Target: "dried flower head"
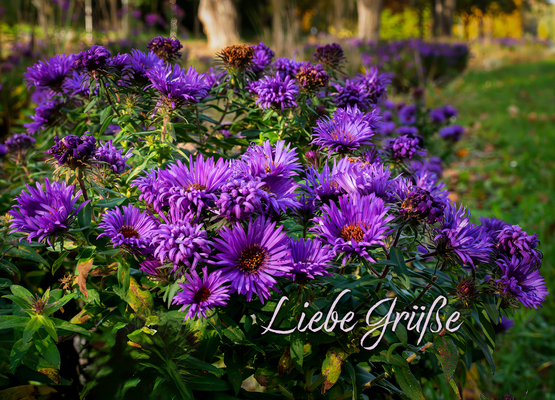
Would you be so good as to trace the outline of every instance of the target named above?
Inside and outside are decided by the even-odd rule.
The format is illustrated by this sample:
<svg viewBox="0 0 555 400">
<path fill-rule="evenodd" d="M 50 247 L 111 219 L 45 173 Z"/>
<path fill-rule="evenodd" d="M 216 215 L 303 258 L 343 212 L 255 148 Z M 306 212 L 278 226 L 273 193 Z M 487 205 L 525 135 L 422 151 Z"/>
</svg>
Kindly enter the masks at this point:
<svg viewBox="0 0 555 400">
<path fill-rule="evenodd" d="M 246 45 L 232 45 L 224 48 L 217 55 L 221 60 L 228 71 L 243 71 L 251 65 L 252 60 L 254 56 L 254 48 L 250 46 Z"/>
</svg>

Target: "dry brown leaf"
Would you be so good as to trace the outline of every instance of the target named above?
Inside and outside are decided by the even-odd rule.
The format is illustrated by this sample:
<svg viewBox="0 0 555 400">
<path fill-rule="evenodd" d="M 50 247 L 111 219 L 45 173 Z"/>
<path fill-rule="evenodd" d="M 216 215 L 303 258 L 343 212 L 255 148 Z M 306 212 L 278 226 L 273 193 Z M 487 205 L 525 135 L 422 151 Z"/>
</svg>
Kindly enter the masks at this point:
<svg viewBox="0 0 555 400">
<path fill-rule="evenodd" d="M 88 301 L 88 293 L 86 285 L 88 276 L 93 264 L 94 259 L 90 259 L 86 261 L 78 263 L 77 267 L 79 275 L 78 275 L 77 279 L 80 290 L 85 296 Z"/>
</svg>

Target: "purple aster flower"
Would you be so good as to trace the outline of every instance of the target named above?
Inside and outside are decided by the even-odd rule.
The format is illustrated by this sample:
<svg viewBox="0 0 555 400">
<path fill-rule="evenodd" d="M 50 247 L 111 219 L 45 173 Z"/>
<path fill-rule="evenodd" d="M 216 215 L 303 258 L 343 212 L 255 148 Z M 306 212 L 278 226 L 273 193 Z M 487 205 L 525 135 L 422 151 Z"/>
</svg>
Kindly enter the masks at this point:
<svg viewBox="0 0 555 400">
<path fill-rule="evenodd" d="M 169 273 L 169 268 L 162 265 L 158 259 L 152 256 L 148 256 L 144 261 L 140 263 L 140 267 L 139 269 L 154 278 L 159 280 L 166 281 L 170 278 Z"/>
<path fill-rule="evenodd" d="M 7 153 L 7 150 L 5 145 L 4 144 L 0 144 L 0 157 L 5 157 Z"/>
<path fill-rule="evenodd" d="M 229 180 L 232 172 L 227 161 L 220 159 L 216 162 L 211 158 L 204 159 L 203 155 L 197 155 L 196 162 L 191 159 L 188 167 L 179 160 L 160 176 L 164 180 L 168 183 L 167 190 L 163 185 L 161 188 L 159 203 L 163 204 L 166 202 L 175 208 L 190 212 L 199 216 L 204 208 L 208 208 L 212 206 L 217 199 L 216 193 L 225 182 Z"/>
<path fill-rule="evenodd" d="M 202 224 L 192 224 L 183 220 L 178 220 L 173 222 L 159 225 L 152 237 L 152 245 L 156 247 L 153 255 L 159 259 L 161 263 L 171 262 L 174 266 L 172 272 L 181 274 L 184 266 L 190 269 L 195 269 L 199 262 L 205 262 L 211 253 L 210 242 L 207 231 L 202 229 Z"/>
<path fill-rule="evenodd" d="M 390 168 L 381 163 L 369 164 L 361 163 L 357 163 L 353 168 L 338 176 L 336 179 L 338 185 L 345 193 L 357 193 L 363 196 L 367 196 L 373 194 L 377 197 L 382 199 L 387 202 L 392 202 L 396 201 L 395 194 L 401 190 L 398 189 L 400 176 L 392 178 Z"/>
<path fill-rule="evenodd" d="M 317 62 L 322 64 L 326 69 L 338 69 L 346 62 L 346 58 L 342 49 L 340 45 L 336 43 L 328 44 L 322 46 L 318 46 L 314 54 L 314 58 Z"/>
<path fill-rule="evenodd" d="M 283 57 L 276 59 L 272 65 L 272 70 L 275 76 L 279 76 L 284 81 L 287 77 L 294 79 L 298 73 L 301 63 L 288 58 Z"/>
<path fill-rule="evenodd" d="M 30 116 L 35 122 L 23 124 L 29 134 L 33 135 L 40 131 L 52 126 L 56 126 L 62 116 L 61 109 L 67 104 L 64 100 L 57 98 L 45 101 L 35 109 L 35 116 Z"/>
<path fill-rule="evenodd" d="M 24 157 L 29 150 L 35 147 L 36 141 L 35 139 L 24 133 L 15 133 L 5 141 L 5 145 L 7 152 L 12 154 L 19 158 L 20 157 Z"/>
<path fill-rule="evenodd" d="M 243 221 L 248 219 L 254 211 L 263 211 L 262 199 L 266 198 L 266 193 L 260 188 L 266 184 L 259 179 L 248 180 L 240 179 L 233 179 L 223 184 L 220 189 L 220 195 L 216 203 L 215 212 L 229 221 Z"/>
<path fill-rule="evenodd" d="M 418 128 L 410 126 L 400 126 L 394 131 L 399 135 L 408 135 L 408 136 L 413 138 L 417 136 L 418 132 Z"/>
<path fill-rule="evenodd" d="M 443 107 L 439 107 L 434 109 L 430 111 L 429 116 L 432 123 L 437 123 L 437 124 L 445 122 L 446 118 Z"/>
<path fill-rule="evenodd" d="M 414 222 L 425 221 L 430 224 L 433 224 L 442 218 L 445 207 L 445 203 L 439 198 L 435 197 L 429 192 L 419 187 L 412 187 L 403 201 L 400 209 L 400 213 L 406 221 Z"/>
<path fill-rule="evenodd" d="M 148 13 L 150 14 L 145 15 L 145 21 L 149 27 L 153 27 L 154 25 L 159 24 L 163 26 L 167 25 L 166 24 L 165 20 L 160 16 L 158 14 L 152 13 Z"/>
<path fill-rule="evenodd" d="M 154 53 L 160 58 L 167 62 L 174 61 L 181 57 L 180 50 L 184 47 L 177 38 L 173 37 L 165 38 L 160 35 L 151 40 L 147 45 L 148 50 L 153 53 Z"/>
<path fill-rule="evenodd" d="M 268 177 L 263 180 L 264 185 L 260 188 L 267 194 L 264 199 L 269 206 L 277 213 L 286 212 L 288 208 L 294 209 L 300 206 L 297 197 L 296 189 L 300 186 L 293 180 L 295 179 L 278 177 Z"/>
<path fill-rule="evenodd" d="M 393 120 L 393 114 L 391 110 L 386 110 L 381 113 L 382 118 L 382 122 L 392 122 Z"/>
<path fill-rule="evenodd" d="M 310 143 L 328 148 L 330 152 L 334 151 L 341 154 L 351 152 L 362 145 L 368 145 L 372 144 L 370 139 L 374 134 L 374 127 L 366 120 L 357 116 L 358 109 L 356 106 L 351 109 L 349 106 L 346 110 L 338 110 L 331 118 L 327 117 L 320 118 L 317 122 L 317 126 L 314 129 L 314 140 Z M 378 118 L 376 115 L 375 120 L 377 125 Z"/>
<path fill-rule="evenodd" d="M 212 88 L 216 87 L 229 80 L 229 76 L 225 70 L 217 69 L 210 67 L 208 72 L 204 74 L 205 78 L 207 84 Z M 247 85 L 247 89 L 252 95 L 251 86 L 258 81 L 254 81 Z"/>
<path fill-rule="evenodd" d="M 93 136 L 85 135 L 80 137 L 75 135 L 69 135 L 61 139 L 57 135 L 54 138 L 55 143 L 46 153 L 52 156 L 57 160 L 59 165 L 67 165 L 72 169 L 86 165 L 89 160 L 94 157 L 96 150 L 96 140 Z"/>
<path fill-rule="evenodd" d="M 118 53 L 117 55 L 112 57 L 107 64 L 109 66 L 115 69 L 120 73 L 124 71 L 130 64 L 130 56 L 127 54 L 120 54 Z"/>
<path fill-rule="evenodd" d="M 447 261 L 451 261 L 465 266 L 470 265 L 475 268 L 475 262 L 488 262 L 492 251 L 492 243 L 481 227 L 469 222 L 470 215 L 466 209 L 461 205 L 458 209 L 452 202 L 446 204 L 443 218 L 439 228 L 434 228 L 436 235 L 434 238 L 437 253 Z"/>
<path fill-rule="evenodd" d="M 88 72 L 92 72 L 94 77 L 95 72 L 105 68 L 111 58 L 111 54 L 109 50 L 102 46 L 96 45 L 92 45 L 90 49 L 79 53 L 75 59 L 73 65 L 76 70 L 81 71 Z"/>
<path fill-rule="evenodd" d="M 64 80 L 70 73 L 74 60 L 74 56 L 62 54 L 63 55 L 56 55 L 48 60 L 40 61 L 28 69 L 24 75 L 28 88 L 34 86 L 42 90 L 47 90 L 56 93 L 60 93 Z"/>
<path fill-rule="evenodd" d="M 289 248 L 291 252 L 291 271 L 286 276 L 297 283 L 303 285 L 316 278 L 316 276 L 334 276 L 325 269 L 331 266 L 330 262 L 333 258 L 333 253 L 328 245 L 322 245 L 322 243 L 316 240 L 302 238 L 298 240 L 290 239 L 289 244 Z"/>
<path fill-rule="evenodd" d="M 112 140 L 110 140 L 105 143 L 100 145 L 96 150 L 96 155 L 95 153 L 94 159 L 101 162 L 100 166 L 101 165 L 106 165 L 117 174 L 121 174 L 130 168 L 125 162 L 133 155 L 130 148 L 124 156 L 123 149 L 118 149 L 112 144 Z"/>
<path fill-rule="evenodd" d="M 104 232 L 98 235 L 97 239 L 105 236 L 109 237 L 114 247 L 119 246 L 128 251 L 144 254 L 150 254 L 154 250 L 152 246 L 152 239 L 158 228 L 158 222 L 148 214 L 141 211 L 132 204 L 127 206 L 119 207 L 109 210 L 103 215 L 102 220 L 98 227 L 104 229 Z"/>
<path fill-rule="evenodd" d="M 381 126 L 380 126 L 378 131 L 381 135 L 388 136 L 395 130 L 396 126 L 395 122 L 382 122 Z"/>
<path fill-rule="evenodd" d="M 80 73 L 76 71 L 72 71 L 72 75 L 68 76 L 65 80 L 62 86 L 64 93 L 71 97 L 79 95 L 88 98 L 90 93 L 90 77 L 84 73 Z"/>
<path fill-rule="evenodd" d="M 163 107 L 166 111 L 170 111 L 185 105 L 197 103 L 203 98 L 207 96 L 210 86 L 206 81 L 203 74 L 199 74 L 191 65 L 186 73 L 178 64 L 173 67 L 169 65 L 162 66 L 156 65 L 145 72 L 152 83 L 145 88 L 153 87 L 159 92 L 160 96 L 156 109 Z"/>
<path fill-rule="evenodd" d="M 183 304 L 182 311 L 188 310 L 184 320 L 202 316 L 207 319 L 207 312 L 218 306 L 225 306 L 229 297 L 229 286 L 224 286 L 226 280 L 221 277 L 221 271 L 217 271 L 209 274 L 205 266 L 202 271 L 204 277 L 200 278 L 196 271 L 192 270 L 190 274 L 185 274 L 186 283 L 178 283 L 182 290 L 177 292 L 173 300 L 173 304 Z"/>
<path fill-rule="evenodd" d="M 254 55 L 252 59 L 250 68 L 255 74 L 259 74 L 263 72 L 267 66 L 271 64 L 272 61 L 275 56 L 275 52 L 272 50 L 262 42 L 257 45 L 252 46 L 254 50 Z"/>
<path fill-rule="evenodd" d="M 496 236 L 497 233 L 502 230 L 506 227 L 511 226 L 510 224 L 499 219 L 495 218 L 490 218 L 480 217 L 480 222 L 483 229 L 491 236 Z"/>
<path fill-rule="evenodd" d="M 427 160 L 422 161 L 416 160 L 412 161 L 411 165 L 412 171 L 423 173 L 427 171 L 435 175 L 436 175 L 436 180 L 443 175 L 442 160 L 438 157 L 431 157 Z"/>
<path fill-rule="evenodd" d="M 273 177 L 281 177 L 286 178 L 297 175 L 297 171 L 301 169 L 301 164 L 298 160 L 296 148 L 290 149 L 291 144 L 281 140 L 277 142 L 275 146 L 271 145 L 268 139 L 261 145 L 255 145 L 250 147 L 241 157 L 243 164 L 239 163 L 235 164 L 235 168 L 250 176 L 262 178 Z"/>
<path fill-rule="evenodd" d="M 310 167 L 307 169 L 305 179 L 307 183 L 303 190 L 307 193 L 309 198 L 314 200 L 318 200 L 324 203 L 337 200 L 339 196 L 346 193 L 344 189 L 340 185 L 338 181 L 344 174 L 352 169 L 353 165 L 348 158 L 343 158 L 338 162 L 334 158 L 334 166 L 330 169 L 329 165 L 325 164 L 321 173 L 320 174 L 316 168 Z"/>
<path fill-rule="evenodd" d="M 450 105 L 445 105 L 443 108 L 443 112 L 446 119 L 450 119 L 458 116 L 458 112 L 455 108 Z"/>
<path fill-rule="evenodd" d="M 301 62 L 299 66 L 296 78 L 302 90 L 308 93 L 311 93 L 320 88 L 326 87 L 328 83 L 330 78 L 329 76 L 320 64 L 313 65 L 309 62 Z"/>
<path fill-rule="evenodd" d="M 376 262 L 368 252 L 374 245 L 382 245 L 390 230 L 386 225 L 395 217 L 386 215 L 389 208 L 385 206 L 384 201 L 373 194 L 366 196 L 361 196 L 357 193 L 341 196 L 339 200 L 339 210 L 334 203 L 322 205 L 322 216 L 314 218 L 315 226 L 310 230 L 331 246 L 333 255 L 344 254 L 343 267 L 349 258 L 356 256 L 363 257 L 372 262 Z"/>
<path fill-rule="evenodd" d="M 447 202 L 448 200 L 449 191 L 445 189 L 446 185 L 442 182 L 439 182 L 436 174 L 428 170 L 423 170 L 419 171 L 416 171 L 415 175 L 412 177 L 415 185 L 429 192 L 432 196 L 440 198 L 443 202 Z"/>
<path fill-rule="evenodd" d="M 385 100 L 382 105 L 387 109 L 389 109 L 391 110 L 395 108 L 395 103 L 393 101 L 389 100 Z"/>
<path fill-rule="evenodd" d="M 545 281 L 538 269 L 531 269 L 529 263 L 514 256 L 512 257 L 502 257 L 496 261 L 501 270 L 502 274 L 501 278 L 496 280 L 497 292 L 503 299 L 510 304 L 514 300 L 519 300 L 524 306 L 537 309 L 545 299 L 545 296 L 549 294 L 545 285 Z"/>
<path fill-rule="evenodd" d="M 462 126 L 458 125 L 452 125 L 442 128 L 439 132 L 440 136 L 444 139 L 452 142 L 456 142 L 459 141 L 464 133 L 464 129 Z"/>
<path fill-rule="evenodd" d="M 28 233 L 27 239 L 30 244 L 35 236 L 40 243 L 45 239 L 50 246 L 70 228 L 80 210 L 88 201 L 78 206 L 75 204 L 81 195 L 81 190 L 74 195 L 74 185 L 67 186 L 63 183 L 51 182 L 46 178 L 44 186 L 37 182 L 36 188 L 27 185 L 28 192 L 23 192 L 15 198 L 16 203 L 8 213 L 13 217 L 10 224 L 12 230 L 10 234 L 16 232 Z"/>
<path fill-rule="evenodd" d="M 150 209 L 156 211 L 157 213 L 161 213 L 163 209 L 169 208 L 169 191 L 171 190 L 172 186 L 169 180 L 165 178 L 168 172 L 157 169 L 152 169 L 147 172 L 145 176 L 136 178 L 130 186 L 137 186 L 142 193 L 139 197 L 139 200 L 144 201 Z"/>
<path fill-rule="evenodd" d="M 346 79 L 344 86 L 336 85 L 338 88 L 338 92 L 334 96 L 334 102 L 337 107 L 344 108 L 348 106 L 355 107 L 355 106 L 362 110 L 367 110 L 371 104 L 370 98 L 365 86 L 358 82 Z"/>
<path fill-rule="evenodd" d="M 370 104 L 380 104 L 385 97 L 387 97 L 387 87 L 391 80 L 390 74 L 378 74 L 378 70 L 376 66 L 372 66 L 369 71 L 367 69 L 364 75 L 358 76 L 357 75 L 356 80 L 362 90 L 366 91 Z"/>
<path fill-rule="evenodd" d="M 499 323 L 493 326 L 494 330 L 496 334 L 504 333 L 511 329 L 514 325 L 514 321 L 504 316 L 502 316 L 499 321 Z"/>
<path fill-rule="evenodd" d="M 294 80 L 287 75 L 283 80 L 278 73 L 275 77 L 266 76 L 260 80 L 254 89 L 258 97 L 255 103 L 263 109 L 277 109 L 283 111 L 287 108 L 295 107 L 298 105 L 295 101 L 299 93 L 299 88 L 294 82 Z"/>
<path fill-rule="evenodd" d="M 398 113 L 399 121 L 400 119 L 401 124 L 406 125 L 411 125 L 415 123 L 416 123 L 417 111 L 417 106 L 415 105 L 406 105 L 401 108 Z"/>
<path fill-rule="evenodd" d="M 386 150 L 394 160 L 409 160 L 416 156 L 422 156 L 426 154 L 426 151 L 420 147 L 420 142 L 419 138 L 408 136 L 410 135 L 405 135 L 395 138 L 389 139 L 386 145 Z"/>
<path fill-rule="evenodd" d="M 156 67 L 161 68 L 161 69 L 165 67 L 164 61 L 155 54 L 151 52 L 147 53 L 134 49 L 132 49 L 129 58 L 130 64 L 128 67 L 133 73 L 135 79 L 141 80 L 145 81 L 148 80 L 147 71 L 148 71 Z"/>
<path fill-rule="evenodd" d="M 509 257 L 514 256 L 526 263 L 535 268 L 541 266 L 542 253 L 538 250 L 536 248 L 539 243 L 536 234 L 530 235 L 517 225 L 508 225 L 508 224 L 495 234 L 492 235 L 498 250 Z"/>
<path fill-rule="evenodd" d="M 219 232 L 220 238 L 216 238 L 214 246 L 219 252 L 216 256 L 216 264 L 222 267 L 221 272 L 224 279 L 231 281 L 232 289 L 242 295 L 246 295 L 247 301 L 251 301 L 253 294 L 258 294 L 261 302 L 270 297 L 270 289 L 276 290 L 276 277 L 284 276 L 291 271 L 290 258 L 290 252 L 287 248 L 288 238 L 281 226 L 276 229 L 276 223 L 268 221 L 264 217 L 260 217 L 254 221 L 250 219 L 246 233 L 239 222 L 235 223 L 232 228 L 224 227 Z"/>
</svg>

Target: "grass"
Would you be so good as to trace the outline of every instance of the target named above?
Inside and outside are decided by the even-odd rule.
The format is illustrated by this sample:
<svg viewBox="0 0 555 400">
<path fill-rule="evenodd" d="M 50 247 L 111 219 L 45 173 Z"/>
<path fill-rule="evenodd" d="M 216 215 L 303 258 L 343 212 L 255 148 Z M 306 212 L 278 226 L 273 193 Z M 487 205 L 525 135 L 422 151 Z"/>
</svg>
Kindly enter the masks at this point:
<svg viewBox="0 0 555 400">
<path fill-rule="evenodd" d="M 551 292 L 555 292 L 555 245 L 554 241 L 555 225 L 555 125 L 555 59 L 531 63 L 507 66 L 491 71 L 470 71 L 443 90 L 433 95 L 433 103 L 450 103 L 458 109 L 460 114 L 459 123 L 469 128 L 466 137 L 460 144 L 459 160 L 446 171 L 445 179 L 450 188 L 468 204 L 476 223 L 479 216 L 496 217 L 521 226 L 529 233 L 536 232 L 544 254 L 542 273 Z M 483 393 L 489 397 L 500 398 L 509 391 L 516 399 L 541 400 L 555 399 L 555 294 L 549 295 L 541 310 L 521 309 L 516 315 L 514 327 L 500 339 L 496 353 L 497 371 L 492 377 L 486 372 L 482 378 L 474 377 L 474 381 L 483 379 L 488 390 Z M 476 391 L 468 390 L 465 398 L 474 400 Z"/>
</svg>

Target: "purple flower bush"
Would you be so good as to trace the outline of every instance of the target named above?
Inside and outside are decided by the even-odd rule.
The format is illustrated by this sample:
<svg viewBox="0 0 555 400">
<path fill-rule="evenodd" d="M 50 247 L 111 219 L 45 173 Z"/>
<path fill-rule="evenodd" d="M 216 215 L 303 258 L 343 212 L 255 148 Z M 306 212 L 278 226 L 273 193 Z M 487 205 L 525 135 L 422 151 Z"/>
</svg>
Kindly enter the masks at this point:
<svg viewBox="0 0 555 400">
<path fill-rule="evenodd" d="M 16 354 L 2 373 L 20 387 L 31 379 L 55 384 L 60 393 L 83 376 L 88 386 L 70 389 L 94 397 L 106 378 L 118 384 L 116 398 L 143 392 L 158 398 L 209 398 L 214 388 L 222 398 L 259 398 L 241 387 L 251 375 L 263 386 L 264 398 L 335 399 L 404 396 L 419 398 L 443 385 L 446 375 L 454 391 L 473 363 L 493 362 L 494 332 L 518 307 L 539 308 L 548 296 L 538 236 L 513 223 L 483 218 L 478 225 L 463 204 L 456 204 L 441 176 L 465 131 L 456 124 L 457 110 L 447 105 L 430 109 L 424 104 L 423 90 L 414 91 L 414 103 L 396 104 L 386 98 L 395 77 L 371 66 L 358 76 L 344 77 L 345 52 L 337 43 L 318 47 L 313 60 L 274 59 L 276 54 L 264 44 L 230 46 L 218 53 L 219 61 L 207 75 L 174 63 L 182 46 L 176 40 L 157 37 L 148 44 L 148 54 L 136 49 L 115 56 L 97 44 L 75 56 L 58 56 L 31 66 L 26 76 L 28 86 L 46 92 L 25 132 L 10 136 L 0 148 L 0 160 L 8 172 L 0 181 L 3 199 L 13 199 L 0 223 L 1 265 L 5 307 L 0 325 L 5 353 Z M 64 356 L 67 343 L 82 347 L 78 355 L 89 363 L 85 369 Z M 419 46 L 421 55 L 465 49 Z M 127 382 L 116 361 L 125 363 Z"/>
</svg>

